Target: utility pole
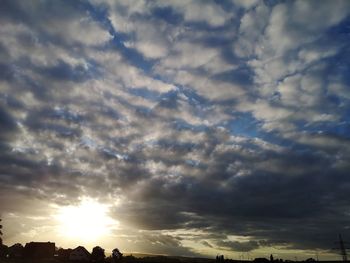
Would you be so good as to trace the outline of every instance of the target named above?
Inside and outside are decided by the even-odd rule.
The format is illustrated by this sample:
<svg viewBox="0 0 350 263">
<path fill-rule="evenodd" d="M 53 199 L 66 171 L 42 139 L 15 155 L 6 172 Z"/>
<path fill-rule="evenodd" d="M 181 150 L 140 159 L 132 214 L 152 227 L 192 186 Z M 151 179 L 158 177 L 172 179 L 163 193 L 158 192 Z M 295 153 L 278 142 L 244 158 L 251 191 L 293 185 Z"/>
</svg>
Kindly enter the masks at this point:
<svg viewBox="0 0 350 263">
<path fill-rule="evenodd" d="M 346 248 L 344 244 L 344 242 L 342 238 L 341 234 L 339 234 L 339 241 L 335 243 L 338 243 L 339 245 L 340 253 L 344 262 L 347 262 L 347 255 Z"/>
<path fill-rule="evenodd" d="M 2 219 L 0 217 L 0 245 L 1 247 L 3 243 L 2 242 L 2 235 L 3 235 L 2 231 L 2 227 L 3 227 L 1 223 Z"/>
<path fill-rule="evenodd" d="M 349 243 L 344 241 L 343 240 L 341 234 L 339 234 L 339 241 L 335 242 L 335 243 L 339 245 L 337 248 L 333 248 L 334 250 L 338 250 L 339 251 L 340 249 L 340 254 L 342 257 L 343 262 L 347 262 L 348 261 L 347 254 L 347 249 L 350 249 L 346 247 L 345 244 Z"/>
</svg>

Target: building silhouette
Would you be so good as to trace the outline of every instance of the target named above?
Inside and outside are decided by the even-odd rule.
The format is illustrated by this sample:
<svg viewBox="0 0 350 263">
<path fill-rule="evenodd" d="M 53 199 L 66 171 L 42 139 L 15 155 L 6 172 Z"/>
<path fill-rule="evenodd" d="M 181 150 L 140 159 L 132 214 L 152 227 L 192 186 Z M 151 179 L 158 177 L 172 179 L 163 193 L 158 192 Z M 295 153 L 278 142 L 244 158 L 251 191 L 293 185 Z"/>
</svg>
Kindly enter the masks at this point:
<svg viewBox="0 0 350 263">
<path fill-rule="evenodd" d="M 77 247 L 71 251 L 69 256 L 69 260 L 74 261 L 90 261 L 91 257 L 91 255 L 83 246 L 79 246 Z"/>
<path fill-rule="evenodd" d="M 55 243 L 51 242 L 29 242 L 31 243 L 26 243 L 25 248 L 24 246 L 23 256 L 28 259 L 50 259 L 54 257 L 55 251 Z"/>
</svg>

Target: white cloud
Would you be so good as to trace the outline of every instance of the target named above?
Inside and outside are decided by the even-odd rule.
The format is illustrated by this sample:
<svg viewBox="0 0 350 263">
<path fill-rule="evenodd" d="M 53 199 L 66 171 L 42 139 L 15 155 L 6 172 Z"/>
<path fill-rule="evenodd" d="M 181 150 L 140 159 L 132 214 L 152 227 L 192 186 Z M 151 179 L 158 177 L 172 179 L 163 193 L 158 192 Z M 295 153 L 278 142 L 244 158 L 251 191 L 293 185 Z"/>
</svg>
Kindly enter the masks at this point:
<svg viewBox="0 0 350 263">
<path fill-rule="evenodd" d="M 236 54 L 242 57 L 246 57 L 254 55 L 256 43 L 259 43 L 261 36 L 262 38 L 262 33 L 266 26 L 269 18 L 270 11 L 268 7 L 261 3 L 261 4 L 257 6 L 253 9 L 245 13 L 241 19 L 240 24 L 239 31 L 239 35 L 237 40 L 234 44 L 234 50 Z"/>
<path fill-rule="evenodd" d="M 194 0 L 188 1 L 159 1 L 160 6 L 169 6 L 175 9 L 179 13 L 183 14 L 185 21 L 190 22 L 204 22 L 214 27 L 221 26 L 228 22 L 232 15 L 224 10 L 221 6 L 213 2 L 198 1 Z"/>
<path fill-rule="evenodd" d="M 278 4 L 273 8 L 268 26 L 265 31 L 266 32 L 263 44 L 267 49 L 258 53 L 262 57 L 267 56 L 264 54 L 275 56 L 284 55 L 288 50 L 295 49 L 304 44 L 309 43 L 317 39 L 324 30 L 340 22 L 349 12 L 349 2 L 338 0 L 336 5 L 332 2 L 327 2 L 321 5 L 316 1 L 296 1 L 289 4 Z"/>
<path fill-rule="evenodd" d="M 98 23 L 90 19 L 86 19 L 80 18 L 82 19 L 77 19 L 72 21 L 68 21 L 65 23 L 58 23 L 62 26 L 58 27 L 54 27 L 47 24 L 47 28 L 46 28 L 48 32 L 66 40 L 66 42 L 71 44 L 78 43 L 86 45 L 101 45 L 109 41 L 112 37 L 107 30 L 102 28 Z M 57 24 L 57 21 L 52 22 Z"/>
<path fill-rule="evenodd" d="M 235 68 L 238 66 L 230 64 L 223 59 L 220 48 L 206 47 L 200 44 L 183 41 L 177 41 L 172 47 L 172 54 L 163 59 L 158 63 L 156 68 L 158 68 L 161 70 L 196 69 L 201 68 L 205 69 L 211 74 L 221 73 Z"/>
<path fill-rule="evenodd" d="M 253 102 L 256 106 L 240 106 L 238 109 L 249 108 L 255 117 L 265 122 L 262 128 L 288 130 L 293 129 L 293 122 L 298 119 L 316 122 L 322 119 L 330 121 L 337 119 L 336 113 L 330 113 L 326 116 L 322 112 L 322 104 L 324 108 L 326 90 L 324 76 L 324 65 L 323 60 L 335 55 L 342 47 L 329 43 L 320 44 L 316 41 L 331 27 L 337 24 L 349 14 L 349 1 L 343 1 L 329 2 L 322 4 L 316 1 L 294 1 L 292 2 L 278 4 L 270 9 L 262 3 L 247 11 L 242 18 L 239 30 L 240 37 L 233 46 L 234 53 L 242 57 L 251 58 L 248 62 L 255 74 L 254 80 L 255 84 L 254 92 L 262 99 Z M 271 107 L 268 102 L 263 100 L 276 100 L 275 106 Z M 304 114 L 299 113 L 299 109 L 304 109 Z M 284 124 L 280 126 L 277 121 Z"/>
<path fill-rule="evenodd" d="M 278 87 L 278 91 L 280 92 L 281 96 L 282 103 L 287 106 L 302 107 L 308 108 L 309 107 L 319 107 L 322 101 L 323 93 L 323 83 L 321 79 L 316 77 L 309 74 L 305 76 L 301 75 L 293 75 L 295 76 L 285 78 L 282 83 Z"/>
<path fill-rule="evenodd" d="M 237 6 L 242 7 L 246 9 L 252 8 L 252 7 L 256 6 L 259 2 L 259 0 L 232 0 L 233 4 Z"/>
<path fill-rule="evenodd" d="M 136 16 L 140 14 L 149 14 L 150 10 L 154 5 L 145 1 L 129 1 L 125 2 L 103 1 L 97 1 L 98 5 L 103 2 L 109 6 L 109 16 L 112 24 L 115 30 L 120 33 L 128 33 L 131 39 L 124 43 L 127 47 L 135 48 L 147 58 L 155 59 L 158 58 L 163 57 L 169 53 L 169 46 L 174 34 L 171 27 L 168 27 L 166 23 L 162 21 L 152 21 L 152 19 L 146 19 Z"/>
<path fill-rule="evenodd" d="M 152 2 L 140 1 L 117 2 L 109 1 L 92 1 L 96 4 L 104 3 L 108 5 L 110 19 L 116 31 L 126 33 L 132 38 L 125 43 L 129 47 L 133 47 L 143 54 L 145 57 L 153 59 L 164 57 L 171 51 L 173 42 L 177 40 L 179 34 L 186 29 L 181 25 L 175 27 L 162 20 L 156 20 L 142 17 L 151 14 L 152 8 L 169 7 L 173 8 L 175 12 L 183 15 L 184 20 L 188 22 L 204 22 L 214 27 L 221 26 L 228 22 L 232 15 L 221 8 L 221 6 L 214 3 L 208 2 L 188 1 L 184 2 L 180 1 L 156 1 Z"/>
<path fill-rule="evenodd" d="M 26 12 L 29 20 L 28 26 L 44 31 L 53 38 L 65 41 L 68 45 L 75 44 L 91 45 L 93 46 L 102 44 L 110 40 L 111 36 L 107 29 L 106 29 L 89 15 L 89 13 L 77 12 L 71 5 L 60 5 L 55 3 L 50 6 L 48 3 L 31 1 L 27 1 L 17 4 L 21 11 Z M 50 12 L 43 12 L 46 8 Z M 51 12 L 54 8 L 55 12 Z"/>
<path fill-rule="evenodd" d="M 132 229 L 117 232 L 117 240 L 123 242 L 124 248 L 167 249 L 176 246 L 176 253 L 186 253 L 185 243 L 201 253 L 209 252 L 193 244 L 199 239 L 207 239 L 214 248 L 217 240 L 244 241 L 230 239 L 225 235 L 249 231 L 253 240 L 260 226 L 249 224 L 249 230 L 244 224 L 232 229 L 235 216 L 250 219 L 257 219 L 250 213 L 264 209 L 260 194 L 244 200 L 247 192 L 265 193 L 264 202 L 277 206 L 273 216 L 300 209 L 292 204 L 300 191 L 321 195 L 312 197 L 323 203 L 322 187 L 312 184 L 312 192 L 307 184 L 310 177 L 320 174 L 320 181 L 333 172 L 341 174 L 348 168 L 346 162 L 350 153 L 347 139 L 338 134 L 327 134 L 328 125 L 337 128 L 334 123 L 347 129 L 348 123 L 342 119 L 350 97 L 341 69 L 334 74 L 327 72 L 328 60 L 339 53 L 344 44 L 337 40 L 327 42 L 324 32 L 344 18 L 346 12 L 327 3 L 315 12 L 309 2 L 287 2 L 274 6 L 266 6 L 264 1 L 233 1 L 243 14 L 240 25 L 234 25 L 236 13 L 224 10 L 221 5 L 230 3 L 187 1 L 131 1 L 126 2 L 95 0 L 93 4 L 106 5 L 108 13 L 101 23 L 92 18 L 84 6 L 66 3 L 39 14 L 48 16 L 44 25 L 37 11 L 51 6 L 37 7 L 45 2 L 36 2 L 28 6 L 28 24 L 4 17 L 0 31 L 0 76 L 0 114 L 16 124 L 14 133 L 2 147 L 0 173 L 2 195 L 7 198 L 0 205 L 6 211 L 22 210 L 24 197 L 31 196 L 57 203 L 71 203 L 83 194 L 113 202 L 123 200 L 115 208 L 114 217 L 124 217 L 125 226 L 133 224 Z M 176 22 L 152 15 L 155 7 L 170 7 L 180 17 Z M 114 46 L 115 41 L 139 51 L 147 61 L 140 66 L 124 47 Z M 111 36 L 103 25 L 108 17 L 121 39 L 116 39 L 106 45 Z M 184 227 L 182 235 L 180 230 L 143 234 L 137 229 L 148 228 L 166 229 Z M 304 206 L 299 215 L 304 216 L 304 211 L 315 208 L 313 204 Z M 235 135 L 235 129 L 249 130 L 246 135 Z M 235 84 L 236 73 L 241 79 L 241 69 L 244 78 L 241 84 Z M 292 209 L 281 207 L 280 199 L 292 205 Z M 306 25 L 308 15 L 319 25 Z M 222 210 L 218 213 L 217 200 L 230 200 L 222 203 Z M 224 233 L 221 238 L 206 236 L 217 232 Z M 326 7 L 333 12 L 324 16 Z M 295 182 L 293 190 L 285 186 Z M 33 236 L 35 232 L 18 230 Z M 294 182 L 293 174 L 298 174 L 298 181 Z M 188 234 L 194 224 L 197 230 Z M 233 216 L 224 211 L 237 211 Z M 273 238 L 270 230 L 265 236 Z M 338 3 L 345 10 L 345 2 Z M 37 228 L 30 221 L 28 227 Z M 83 78 L 74 78 L 81 73 Z M 25 208 L 23 214 L 29 213 Z"/>
<path fill-rule="evenodd" d="M 176 88 L 173 84 L 170 84 L 157 79 L 151 77 L 147 75 L 140 69 L 132 65 L 128 62 L 123 59 L 118 52 L 101 52 L 97 53 L 92 53 L 92 58 L 104 65 L 104 70 L 107 78 L 110 78 L 117 82 L 121 81 L 126 88 L 144 88 L 161 92 L 167 92 Z"/>
<path fill-rule="evenodd" d="M 192 74 L 184 70 L 176 71 L 174 78 L 174 82 L 185 86 L 190 87 L 195 90 L 201 95 L 209 99 L 214 100 L 222 100 L 236 98 L 240 97 L 246 93 L 243 88 L 239 86 L 230 83 L 217 80 L 213 80 L 207 77 L 202 75 Z"/>
<path fill-rule="evenodd" d="M 132 23 L 133 32 L 131 32 L 135 35 L 135 39 L 127 42 L 128 47 L 134 47 L 146 57 L 149 58 L 159 58 L 163 57 L 167 55 L 169 51 L 169 47 L 171 44 L 172 37 L 172 33 L 171 28 L 168 28 L 165 23 L 160 22 L 154 23 L 143 21 L 136 21 Z"/>
</svg>

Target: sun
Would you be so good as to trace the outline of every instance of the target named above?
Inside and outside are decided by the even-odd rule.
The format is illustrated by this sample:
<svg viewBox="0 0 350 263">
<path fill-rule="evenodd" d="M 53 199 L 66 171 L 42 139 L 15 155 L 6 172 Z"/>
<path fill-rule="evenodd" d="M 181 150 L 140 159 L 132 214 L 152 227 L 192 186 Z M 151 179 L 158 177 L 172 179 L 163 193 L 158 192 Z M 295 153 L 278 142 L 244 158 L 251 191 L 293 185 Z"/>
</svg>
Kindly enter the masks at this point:
<svg viewBox="0 0 350 263">
<path fill-rule="evenodd" d="M 58 223 L 58 231 L 60 235 L 69 238 L 79 240 L 88 241 L 92 241 L 108 235 L 119 224 L 117 220 L 112 219 L 108 214 L 109 210 L 109 206 L 97 202 L 91 199 L 84 198 L 78 206 L 64 206 L 58 208 L 58 212 L 56 216 Z"/>
</svg>

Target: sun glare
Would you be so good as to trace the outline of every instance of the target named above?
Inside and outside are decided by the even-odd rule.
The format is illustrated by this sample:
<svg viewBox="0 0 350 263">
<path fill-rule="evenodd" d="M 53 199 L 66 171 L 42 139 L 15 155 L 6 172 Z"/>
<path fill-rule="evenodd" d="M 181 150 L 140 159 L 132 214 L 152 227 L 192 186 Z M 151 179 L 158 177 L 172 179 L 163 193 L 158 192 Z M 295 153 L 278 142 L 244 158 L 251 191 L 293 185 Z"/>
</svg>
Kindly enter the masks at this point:
<svg viewBox="0 0 350 263">
<path fill-rule="evenodd" d="M 58 230 L 60 235 L 73 239 L 83 240 L 88 241 L 95 240 L 104 236 L 108 235 L 111 231 L 114 228 L 118 225 L 118 221 L 111 218 L 108 214 L 109 206 L 102 204 L 90 199 L 83 199 L 81 203 L 77 206 L 68 206 L 60 207 L 56 218 L 59 224 Z"/>
</svg>

